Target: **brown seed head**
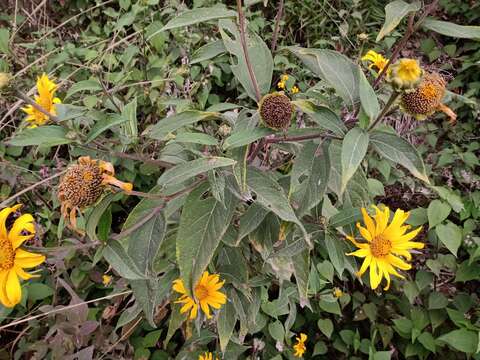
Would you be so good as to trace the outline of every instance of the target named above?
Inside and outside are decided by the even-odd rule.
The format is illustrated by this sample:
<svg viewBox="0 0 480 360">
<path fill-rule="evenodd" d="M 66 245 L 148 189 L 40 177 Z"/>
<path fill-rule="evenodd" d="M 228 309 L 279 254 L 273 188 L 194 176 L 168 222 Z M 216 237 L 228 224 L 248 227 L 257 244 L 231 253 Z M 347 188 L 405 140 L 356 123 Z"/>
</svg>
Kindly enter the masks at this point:
<svg viewBox="0 0 480 360">
<path fill-rule="evenodd" d="M 445 93 L 446 83 L 442 76 L 437 73 L 433 72 L 431 73 L 426 73 L 418 86 L 414 91 L 402 94 L 401 103 L 400 104 L 404 111 L 416 117 L 417 119 L 422 120 L 431 115 L 437 110 L 441 104 L 441 101 Z"/>
<path fill-rule="evenodd" d="M 265 125 L 273 129 L 286 129 L 290 125 L 291 119 L 293 112 L 293 107 L 288 97 L 282 93 L 272 93 L 264 96 L 261 100 L 259 104 L 259 108 L 260 116 Z"/>
<path fill-rule="evenodd" d="M 89 206 L 95 203 L 101 195 L 104 189 L 102 173 L 102 169 L 93 161 L 88 163 L 87 162 L 71 165 L 62 179 L 59 185 L 58 197 L 61 202 L 67 202 L 70 206 L 82 208 Z"/>
</svg>

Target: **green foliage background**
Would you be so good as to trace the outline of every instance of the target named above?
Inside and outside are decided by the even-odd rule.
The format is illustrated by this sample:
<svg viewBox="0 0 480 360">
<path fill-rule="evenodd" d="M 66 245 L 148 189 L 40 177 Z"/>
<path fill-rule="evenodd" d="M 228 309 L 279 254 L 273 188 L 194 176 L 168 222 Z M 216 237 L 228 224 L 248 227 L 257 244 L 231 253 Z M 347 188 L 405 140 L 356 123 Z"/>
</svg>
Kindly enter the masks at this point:
<svg viewBox="0 0 480 360">
<path fill-rule="evenodd" d="M 367 130 L 387 101 L 390 90 L 385 83 L 373 91 L 374 76 L 359 59 L 371 48 L 388 56 L 405 33 L 408 14 L 425 11 L 425 3 L 393 1 L 389 18 L 383 0 L 285 1 L 277 52 L 270 52 L 277 3 L 247 0 L 248 50 L 262 95 L 273 91 L 282 74 L 289 74 L 286 89 L 295 104 L 296 117 L 285 134 L 264 128 L 259 121 L 255 93 L 243 55 L 234 4 L 203 0 L 190 2 L 147 0 L 61 0 L 22 2 L 9 1 L 0 12 L 0 70 L 14 74 L 13 86 L 33 95 L 36 77 L 45 72 L 53 75 L 60 84 L 59 123 L 31 129 L 25 127 L 17 99 L 5 91 L 0 97 L 0 198 L 3 207 L 11 204 L 12 195 L 61 171 L 81 155 L 112 161 L 121 180 L 134 183 L 135 189 L 148 195 L 107 194 L 78 221 L 86 235 L 82 237 L 64 228 L 55 191 L 58 178 L 39 185 L 18 197 L 38 223 L 38 236 L 27 246 L 48 256 L 40 278 L 23 284 L 23 302 L 12 310 L 0 307 L 0 358 L 71 359 L 194 359 L 209 349 L 225 359 L 293 359 L 292 346 L 296 333 L 308 334 L 306 358 L 331 359 L 480 359 L 479 281 L 480 277 L 480 137 L 478 117 L 480 42 L 480 5 L 475 2 L 443 0 L 401 51 L 402 56 L 417 58 L 428 68 L 440 70 L 449 80 L 448 104 L 459 114 L 456 127 L 438 114 L 422 124 L 393 110 L 375 130 Z M 414 256 L 413 269 L 405 274 L 406 281 L 395 281 L 388 292 L 370 290 L 368 278 L 356 279 L 356 259 L 344 255 L 353 249 L 344 236 L 355 232 L 355 223 L 360 220 L 360 208 L 380 203 L 412 212 L 408 224 L 425 228 L 417 240 L 426 243 L 426 248 Z M 211 321 L 186 322 L 171 290 L 172 281 L 180 276 L 190 289 L 205 269 L 221 274 L 229 301 Z M 262 138 L 268 148 L 250 156 Z M 109 285 L 101 283 L 104 272 L 114 277 Z M 300 94 L 290 95 L 293 85 L 300 87 Z M 11 327 L 13 320 L 25 318 L 29 320 Z M 343 296 L 334 297 L 334 288 L 342 289 Z"/>
</svg>

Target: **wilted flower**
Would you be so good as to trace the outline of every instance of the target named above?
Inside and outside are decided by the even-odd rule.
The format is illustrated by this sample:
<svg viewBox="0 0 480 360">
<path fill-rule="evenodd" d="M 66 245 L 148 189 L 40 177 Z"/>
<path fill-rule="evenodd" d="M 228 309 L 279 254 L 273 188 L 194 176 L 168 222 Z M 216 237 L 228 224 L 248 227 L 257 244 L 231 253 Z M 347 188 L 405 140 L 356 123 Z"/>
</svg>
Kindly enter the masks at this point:
<svg viewBox="0 0 480 360">
<path fill-rule="evenodd" d="M 26 251 L 20 248 L 23 243 L 33 237 L 35 232 L 34 220 L 32 214 L 23 214 L 14 221 L 8 232 L 7 227 L 7 220 L 10 215 L 19 209 L 22 205 L 18 204 L 14 206 L 5 208 L 0 211 L 0 302 L 6 307 L 13 307 L 20 302 L 22 293 L 19 278 L 27 280 L 36 276 L 26 272 L 24 269 L 32 268 L 39 265 L 45 261 L 45 256 Z"/>
<path fill-rule="evenodd" d="M 359 243 L 351 236 L 346 237 L 360 250 L 347 254 L 365 259 L 357 275 L 360 276 L 370 267 L 370 284 L 372 289 L 376 289 L 384 276 L 387 281 L 387 284 L 384 290 L 388 290 L 390 286 L 390 274 L 401 278 L 405 278 L 396 271 L 395 267 L 404 270 L 410 270 L 412 266 L 397 256 L 403 256 L 408 262 L 412 257 L 409 250 L 414 249 L 422 249 L 425 244 L 411 241 L 421 231 L 421 227 L 407 233 L 410 226 L 404 224 L 410 214 L 400 209 L 396 209 L 392 222 L 388 224 L 390 217 L 390 209 L 386 206 L 383 211 L 376 206 L 374 206 L 376 213 L 373 220 L 368 214 L 365 208 L 362 208 L 363 219 L 366 227 L 362 227 L 359 222 L 357 225 L 361 235 L 367 242 L 365 243 Z"/>
<path fill-rule="evenodd" d="M 383 71 L 388 62 L 388 60 L 382 55 L 372 50 L 369 50 L 360 60 L 372 62 L 371 63 L 368 67 L 369 69 L 375 66 L 379 72 Z"/>
<path fill-rule="evenodd" d="M 180 310 L 181 313 L 185 313 L 190 311 L 190 319 L 194 319 L 197 317 L 199 306 L 207 318 L 211 318 L 210 306 L 216 309 L 220 309 L 222 305 L 226 303 L 227 296 L 219 291 L 223 286 L 224 281 L 220 281 L 220 278 L 218 274 L 212 274 L 210 275 L 208 271 L 205 271 L 194 289 L 194 293 L 195 299 L 194 299 L 188 295 L 182 280 L 178 279 L 173 282 L 173 290 L 178 293 L 182 294 L 180 298 L 175 302 L 184 304 Z"/>
<path fill-rule="evenodd" d="M 71 165 L 61 180 L 58 189 L 58 197 L 61 203 L 61 212 L 65 219 L 70 219 L 70 224 L 76 229 L 76 213 L 89 206 L 93 205 L 99 198 L 105 190 L 107 185 L 113 185 L 127 192 L 131 191 L 134 186 L 130 183 L 124 183 L 114 177 L 115 172 L 112 164 L 104 161 L 92 160 L 88 156 L 78 158 L 78 164 Z"/>
<path fill-rule="evenodd" d="M 39 106 L 52 115 L 56 115 L 55 104 L 61 103 L 61 100 L 55 96 L 55 91 L 57 90 L 57 86 L 54 82 L 50 80 L 46 74 L 42 74 L 37 80 L 37 90 L 39 95 L 35 97 L 35 101 Z M 29 105 L 21 109 L 28 114 L 26 121 L 30 123 L 33 126 L 40 126 L 46 124 L 50 120 L 48 116 L 38 110 L 31 105 Z"/>
<path fill-rule="evenodd" d="M 295 350 L 294 355 L 296 357 L 302 357 L 303 355 L 306 351 L 306 347 L 305 343 L 307 340 L 307 335 L 303 333 L 300 333 L 300 336 L 296 338 L 297 343 L 293 346 L 294 352 Z"/>
<path fill-rule="evenodd" d="M 392 65 L 391 65 L 387 74 L 387 81 L 391 83 L 394 89 L 398 91 L 405 90 L 411 90 L 415 88 L 420 82 L 423 74 L 423 71 L 419 63 L 416 59 L 402 58 Z"/>
<path fill-rule="evenodd" d="M 276 130 L 281 129 L 286 129 L 290 125 L 291 119 L 293 112 L 293 106 L 287 96 L 280 92 L 276 92 L 269 94 L 265 95 L 261 100 L 259 104 L 259 111 L 261 119 L 266 126 Z"/>
<path fill-rule="evenodd" d="M 413 116 L 418 120 L 424 120 L 429 116 L 439 110 L 447 114 L 454 123 L 456 119 L 456 114 L 447 106 L 442 103 L 442 99 L 445 93 L 446 87 L 446 82 L 441 75 L 435 72 L 430 72 L 425 74 L 421 82 L 415 90 L 407 93 L 402 94 L 400 105 L 403 111 Z"/>
</svg>

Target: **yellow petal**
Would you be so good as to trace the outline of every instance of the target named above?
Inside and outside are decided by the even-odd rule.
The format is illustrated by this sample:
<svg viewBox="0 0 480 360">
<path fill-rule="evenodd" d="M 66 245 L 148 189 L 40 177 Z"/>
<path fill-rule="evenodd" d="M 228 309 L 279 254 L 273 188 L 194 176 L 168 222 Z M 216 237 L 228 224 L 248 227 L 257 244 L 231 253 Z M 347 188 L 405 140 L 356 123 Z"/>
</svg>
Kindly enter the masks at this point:
<svg viewBox="0 0 480 360">
<path fill-rule="evenodd" d="M 37 266 L 41 264 L 45 261 L 45 256 L 38 254 L 32 253 L 19 248 L 15 251 L 15 265 L 16 265 L 22 268 L 31 268 Z"/>
<path fill-rule="evenodd" d="M 392 265 L 403 270 L 410 270 L 412 266 L 409 264 L 408 264 L 399 258 L 393 255 L 389 254 L 388 254 L 386 258 L 388 258 L 386 260 Z"/>
<path fill-rule="evenodd" d="M 363 275 L 368 268 L 371 263 L 372 259 L 372 256 L 367 256 L 364 260 L 360 269 L 357 273 L 356 275 L 360 277 L 361 276 Z"/>
<path fill-rule="evenodd" d="M 15 271 L 20 278 L 24 280 L 28 280 L 35 277 L 38 277 L 38 275 L 33 275 L 26 272 L 20 267 L 18 266 L 14 266 Z"/>
<path fill-rule="evenodd" d="M 364 222 L 369 233 L 373 236 L 375 236 L 376 235 L 375 230 L 375 224 L 373 220 L 368 214 L 365 208 L 362 208 L 361 210 L 363 217 Z"/>
<path fill-rule="evenodd" d="M 397 238 L 393 239 L 395 244 L 408 242 L 409 241 L 416 237 L 418 234 L 422 229 L 422 227 L 420 227 L 408 233 Z"/>
<path fill-rule="evenodd" d="M 354 256 L 363 258 L 364 257 L 368 256 L 370 253 L 369 249 L 360 249 L 350 253 L 345 254 L 348 256 Z"/>
<path fill-rule="evenodd" d="M 18 210 L 21 206 L 22 205 L 18 204 L 16 206 L 10 207 L 5 208 L 0 211 L 0 238 L 7 239 L 8 237 L 6 226 L 6 221 L 10 214 Z"/>
<path fill-rule="evenodd" d="M 19 280 L 17 275 L 15 271 L 13 269 L 9 271 L 8 272 L 6 283 L 6 288 L 5 288 L 7 296 L 11 304 L 15 305 L 19 303 L 21 299 L 21 288 Z"/>
<path fill-rule="evenodd" d="M 26 238 L 27 237 L 21 235 L 22 231 L 26 231 L 33 235 L 35 232 L 33 221 L 34 221 L 32 214 L 24 214 L 15 220 L 15 221 L 9 233 L 8 237 L 12 245 L 13 249 L 17 248 L 26 240 L 32 236 Z"/>
<path fill-rule="evenodd" d="M 9 299 L 6 292 L 6 287 L 7 279 L 9 271 L 8 270 L 4 270 L 0 272 L 0 302 L 1 302 L 3 306 L 10 308 L 16 305 L 12 303 Z"/>
<path fill-rule="evenodd" d="M 208 320 L 209 319 L 211 318 L 210 310 L 207 302 L 205 301 L 201 301 L 200 304 L 202 310 L 205 314 Z"/>
<path fill-rule="evenodd" d="M 376 289 L 380 283 L 381 281 L 381 273 L 379 273 L 378 268 L 378 264 L 376 260 L 373 257 L 370 265 L 370 281 L 371 287 L 372 289 Z"/>
<path fill-rule="evenodd" d="M 369 242 L 372 242 L 373 238 L 373 237 L 375 233 L 371 233 L 366 229 L 363 227 L 358 223 L 357 222 L 357 227 L 359 230 L 362 237 Z"/>
</svg>

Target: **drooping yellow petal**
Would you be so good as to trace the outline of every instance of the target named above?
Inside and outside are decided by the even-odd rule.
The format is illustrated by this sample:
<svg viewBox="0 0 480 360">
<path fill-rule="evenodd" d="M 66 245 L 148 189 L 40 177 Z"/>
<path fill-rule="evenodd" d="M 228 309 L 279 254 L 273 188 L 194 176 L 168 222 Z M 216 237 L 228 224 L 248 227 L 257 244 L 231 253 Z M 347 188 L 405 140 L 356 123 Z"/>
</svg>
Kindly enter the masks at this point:
<svg viewBox="0 0 480 360">
<path fill-rule="evenodd" d="M 368 268 L 369 267 L 372 260 L 372 256 L 367 256 L 364 260 L 360 269 L 357 273 L 357 276 L 362 276 Z"/>
<path fill-rule="evenodd" d="M 7 270 L 4 270 L 0 271 L 0 301 L 4 307 L 10 308 L 15 306 L 16 305 L 12 303 L 7 295 L 6 289 L 7 279 L 9 271 Z"/>
<path fill-rule="evenodd" d="M 361 208 L 361 210 L 363 217 L 364 222 L 369 233 L 373 236 L 377 235 L 376 234 L 376 230 L 375 225 L 373 220 L 368 214 L 365 208 Z"/>
<path fill-rule="evenodd" d="M 38 254 L 32 253 L 19 248 L 15 250 L 15 265 L 20 267 L 23 268 L 31 268 L 39 265 L 45 261 L 45 256 Z"/>
<path fill-rule="evenodd" d="M 370 265 L 370 278 L 371 288 L 375 290 L 377 288 L 381 281 L 381 276 L 378 270 L 378 263 L 376 259 L 372 257 L 372 259 Z"/>
<path fill-rule="evenodd" d="M 15 270 L 12 269 L 8 271 L 5 290 L 8 298 L 11 304 L 15 305 L 19 303 L 21 299 L 21 288 L 19 280 Z"/>
<path fill-rule="evenodd" d="M 368 230 L 363 227 L 358 223 L 357 224 L 357 228 L 359 229 L 360 233 L 364 239 L 370 242 L 372 241 L 374 236 L 375 236 L 375 231 L 374 233 L 370 233 Z"/>
<path fill-rule="evenodd" d="M 16 206 L 10 207 L 5 208 L 0 211 L 0 238 L 5 239 L 9 238 L 8 237 L 6 226 L 6 221 L 10 214 L 14 213 L 16 211 L 22 206 L 21 204 L 17 204 Z"/>
<path fill-rule="evenodd" d="M 34 220 L 32 214 L 24 214 L 16 219 L 8 235 L 8 238 L 12 244 L 13 249 L 17 249 L 24 241 L 32 237 L 35 232 L 35 228 L 33 222 Z M 24 237 L 20 234 L 24 231 L 30 233 L 28 237 L 26 233 Z"/>
</svg>

